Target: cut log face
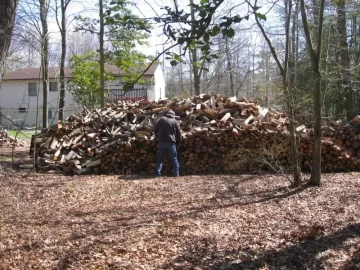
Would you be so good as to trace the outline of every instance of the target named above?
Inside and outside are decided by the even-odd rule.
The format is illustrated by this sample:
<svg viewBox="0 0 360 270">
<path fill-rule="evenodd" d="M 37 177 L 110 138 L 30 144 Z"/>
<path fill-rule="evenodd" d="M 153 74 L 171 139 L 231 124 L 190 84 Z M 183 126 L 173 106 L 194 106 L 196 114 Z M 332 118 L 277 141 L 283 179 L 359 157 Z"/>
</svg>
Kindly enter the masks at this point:
<svg viewBox="0 0 360 270">
<path fill-rule="evenodd" d="M 37 136 L 33 141 L 37 148 L 36 164 L 38 169 L 44 170 L 57 168 L 67 173 L 121 173 L 124 168 L 130 168 L 133 173 L 145 172 L 150 173 L 154 171 L 156 156 L 156 146 L 154 128 L 156 122 L 169 108 L 173 109 L 180 124 L 182 140 L 177 151 L 182 174 L 189 174 L 238 171 L 245 172 L 253 172 L 269 164 L 281 165 L 285 168 L 290 167 L 290 137 L 286 125 L 287 119 L 285 114 L 269 108 L 262 108 L 256 99 L 247 98 L 225 97 L 218 95 L 211 96 L 203 94 L 185 100 L 177 101 L 162 100 L 158 102 L 143 101 L 139 102 L 129 102 L 125 101 L 92 110 L 86 109 L 69 117 L 66 121 L 61 122 Z M 360 138 L 359 129 L 354 125 L 360 125 L 359 116 L 347 125 L 339 124 L 323 128 L 324 140 L 322 145 L 323 157 L 323 166 L 325 171 L 353 170 L 360 168 Z M 300 141 L 301 166 L 306 169 L 311 162 L 313 149 L 312 142 L 313 131 L 302 125 L 296 128 Z M 169 173 L 171 168 L 169 161 L 165 159 L 164 170 Z"/>
<path fill-rule="evenodd" d="M 70 160 L 76 157 L 77 153 L 75 151 L 72 150 L 65 156 L 65 160 Z"/>
<path fill-rule="evenodd" d="M 231 114 L 232 113 L 227 112 L 229 113 L 226 113 L 222 119 L 220 121 L 224 123 L 230 118 Z"/>
<path fill-rule="evenodd" d="M 255 116 L 251 115 L 244 121 L 245 126 L 246 124 L 247 126 L 250 122 L 250 121 L 254 119 L 254 117 Z"/>
<path fill-rule="evenodd" d="M 58 144 L 58 140 L 55 136 L 53 137 L 52 138 L 52 142 L 50 148 L 52 149 L 56 149 Z"/>
</svg>

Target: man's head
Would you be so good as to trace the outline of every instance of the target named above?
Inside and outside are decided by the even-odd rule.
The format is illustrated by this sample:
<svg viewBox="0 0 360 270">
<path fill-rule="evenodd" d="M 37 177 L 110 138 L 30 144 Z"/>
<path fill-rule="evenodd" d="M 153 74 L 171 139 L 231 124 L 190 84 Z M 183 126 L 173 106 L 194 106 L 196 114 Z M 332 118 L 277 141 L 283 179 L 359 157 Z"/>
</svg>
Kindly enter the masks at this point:
<svg viewBox="0 0 360 270">
<path fill-rule="evenodd" d="M 171 110 L 166 111 L 165 116 L 169 118 L 175 118 L 175 112 L 174 111 L 170 109 Z"/>
</svg>

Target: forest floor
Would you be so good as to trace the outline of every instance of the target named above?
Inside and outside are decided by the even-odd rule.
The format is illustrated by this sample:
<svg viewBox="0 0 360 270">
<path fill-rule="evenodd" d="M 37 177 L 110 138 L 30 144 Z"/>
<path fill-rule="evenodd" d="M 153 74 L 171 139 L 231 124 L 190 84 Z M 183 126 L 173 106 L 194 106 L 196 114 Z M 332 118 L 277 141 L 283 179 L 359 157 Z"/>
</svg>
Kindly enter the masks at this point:
<svg viewBox="0 0 360 270">
<path fill-rule="evenodd" d="M 69 176 L 33 173 L 25 170 L 15 170 L 3 165 L 0 169 L 0 269 L 360 269 L 360 173 L 323 174 L 323 186 L 291 189 L 285 177 L 277 175 L 217 175 L 151 178 L 111 176 Z"/>
</svg>

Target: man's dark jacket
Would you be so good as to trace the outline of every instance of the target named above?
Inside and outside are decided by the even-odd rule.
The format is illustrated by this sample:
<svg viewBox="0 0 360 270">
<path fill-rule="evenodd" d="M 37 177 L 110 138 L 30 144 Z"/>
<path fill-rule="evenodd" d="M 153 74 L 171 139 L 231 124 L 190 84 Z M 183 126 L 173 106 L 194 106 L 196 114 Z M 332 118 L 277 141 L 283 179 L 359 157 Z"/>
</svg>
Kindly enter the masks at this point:
<svg viewBox="0 0 360 270">
<path fill-rule="evenodd" d="M 178 122 L 175 118 L 175 114 L 174 111 L 170 110 L 164 114 L 164 116 L 159 119 L 155 125 L 155 135 L 157 139 L 158 142 L 162 142 L 179 143 L 181 139 L 181 137 L 180 126 Z"/>
</svg>

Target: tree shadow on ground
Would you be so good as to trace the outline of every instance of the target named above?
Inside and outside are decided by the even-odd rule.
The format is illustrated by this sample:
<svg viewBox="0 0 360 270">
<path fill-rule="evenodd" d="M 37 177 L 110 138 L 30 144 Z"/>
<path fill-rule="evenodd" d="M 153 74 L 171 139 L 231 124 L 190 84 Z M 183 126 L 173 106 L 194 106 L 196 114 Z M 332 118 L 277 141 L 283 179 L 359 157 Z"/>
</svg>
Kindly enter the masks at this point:
<svg viewBox="0 0 360 270">
<path fill-rule="evenodd" d="M 56 269 L 66 269 L 75 265 L 75 261 L 80 261 L 95 250 L 113 245 L 103 240 L 109 236 L 120 235 L 145 227 L 162 226 L 166 228 L 168 223 L 175 223 L 184 218 L 204 219 L 203 214 L 213 210 L 224 209 L 235 206 L 244 206 L 268 202 L 272 200 L 280 201 L 303 191 L 306 187 L 291 189 L 283 184 L 270 188 L 265 185 L 259 185 L 249 191 L 240 191 L 238 186 L 257 178 L 256 174 L 247 176 L 231 177 L 223 179 L 217 183 L 222 184 L 223 189 L 212 186 L 210 192 L 205 188 L 200 188 L 196 191 L 205 194 L 211 193 L 212 197 L 188 197 L 180 202 L 173 199 L 171 204 L 158 201 L 151 203 L 151 207 L 143 207 L 140 201 L 134 205 L 121 204 L 110 207 L 100 207 L 90 210 L 68 209 L 61 214 L 62 218 L 50 215 L 35 223 L 28 220 L 21 220 L 21 225 L 39 226 L 40 231 L 42 226 L 46 226 L 50 231 L 59 228 L 70 233 L 55 244 L 62 247 L 63 252 L 58 254 L 58 260 Z M 37 189 L 52 188 L 61 188 L 59 180 L 49 182 L 33 183 Z M 192 247 L 190 249 L 177 259 L 194 256 L 193 260 L 196 260 L 197 253 L 201 257 L 201 249 L 196 245 Z M 29 245 L 25 243 L 21 249 L 29 253 L 43 248 L 44 244 L 40 241 L 35 245 Z M 223 261 L 213 267 L 209 264 L 203 264 L 204 269 L 220 269 L 221 265 L 228 262 Z M 167 191 L 169 196 L 182 197 L 181 191 L 173 190 Z M 177 261 L 167 264 L 176 268 Z M 207 177 L 207 181 L 211 183 L 216 178 Z M 6 253 L 12 252 L 11 248 L 2 251 Z M 15 223 L 20 221 L 13 220 L 7 223 Z M 238 267 L 234 265 L 229 264 L 229 267 Z M 215 253 L 208 248 L 209 252 Z M 76 248 L 72 248 L 75 243 Z M 164 196 L 164 200 L 168 197 Z"/>
<path fill-rule="evenodd" d="M 32 158 L 30 157 L 28 148 L 17 148 L 14 150 L 11 148 L 1 148 L 0 146 L 0 165 L 4 167 L 11 167 L 17 169 L 19 168 L 19 165 L 30 164 L 32 163 Z"/>
<path fill-rule="evenodd" d="M 197 267 L 200 269 L 231 269 L 235 270 L 256 269 L 295 269 L 299 270 L 306 269 L 328 269 L 325 264 L 327 258 L 323 253 L 331 249 L 339 250 L 346 249 L 345 243 L 346 241 L 360 236 L 360 223 L 350 225 L 327 236 L 317 236 L 319 233 L 319 228 L 314 227 L 307 231 L 306 235 L 302 235 L 302 241 L 298 242 L 296 238 L 291 240 L 297 244 L 278 250 L 266 250 L 262 252 L 255 250 L 248 246 L 241 246 L 241 242 L 238 249 L 222 251 L 218 251 L 216 246 L 211 239 L 203 238 L 192 242 L 196 244 L 190 244 L 186 250 L 182 255 L 163 265 L 161 269 L 193 269 Z M 350 270 L 360 269 L 360 258 L 359 249 L 353 254 L 355 255 L 340 268 Z"/>
<path fill-rule="evenodd" d="M 244 176 L 249 180 L 255 179 L 265 175 L 270 175 L 276 177 L 284 177 L 284 175 L 282 174 L 274 174 L 270 172 L 266 172 L 262 173 L 256 172 L 253 173 L 249 172 L 243 173 L 245 172 L 236 172 L 233 171 L 229 172 L 225 172 L 227 173 L 219 172 L 202 173 L 192 174 L 181 174 L 180 177 L 199 177 L 210 178 L 215 176 L 218 177 L 224 176 L 225 177 L 233 177 L 238 176 L 242 177 Z M 168 173 L 165 173 L 160 176 L 155 176 L 154 174 L 144 173 L 132 173 L 128 175 L 126 174 L 121 174 L 123 173 L 118 174 L 118 180 L 145 180 L 157 178 L 161 179 L 164 178 L 178 178 L 172 175 L 172 173 L 166 172 Z M 117 175 L 117 174 L 104 174 L 107 175 Z"/>
<path fill-rule="evenodd" d="M 201 199 L 193 199 L 187 202 L 174 205 L 174 206 L 166 204 L 169 208 L 174 210 L 161 209 L 161 205 L 154 205 L 154 210 L 147 208 L 141 208 L 135 209 L 125 205 L 116 208 L 102 209 L 98 211 L 87 212 L 85 213 L 69 211 L 67 217 L 87 217 L 87 221 L 91 220 L 91 216 L 96 216 L 100 214 L 105 214 L 108 218 L 102 219 L 101 226 L 97 226 L 95 219 L 90 227 L 82 231 L 79 239 L 89 237 L 93 237 L 98 240 L 110 235 L 118 235 L 142 227 L 158 226 L 169 223 L 173 223 L 184 218 L 203 218 L 202 216 L 205 212 L 236 206 L 243 206 L 261 203 L 266 203 L 271 200 L 281 200 L 303 191 L 307 187 L 303 187 L 296 189 L 290 189 L 284 186 L 280 186 L 271 190 L 264 187 L 260 190 L 250 193 L 242 193 L 236 188 L 240 183 L 252 180 L 256 176 L 249 176 L 236 180 L 227 180 L 228 184 L 226 189 L 217 191 L 213 197 L 205 200 Z M 84 245 L 83 248 L 68 253 L 63 255 L 58 265 L 58 269 L 66 269 L 73 261 L 87 253 L 89 249 L 89 245 Z M 70 227 L 74 225 L 73 221 L 62 222 L 62 226 L 68 226 Z M 63 244 L 73 240 L 74 234 L 67 239 L 64 239 Z M 189 252 L 186 256 L 197 255 L 197 251 L 194 253 Z M 176 267 L 170 264 L 168 266 Z M 216 267 L 211 269 L 220 269 Z"/>
<path fill-rule="evenodd" d="M 175 221 L 184 218 L 196 217 L 207 211 L 223 209 L 236 206 L 245 206 L 254 204 L 263 203 L 273 200 L 279 201 L 286 198 L 302 192 L 309 186 L 302 186 L 298 188 L 292 189 L 285 186 L 280 186 L 275 189 L 266 189 L 255 192 L 248 193 L 238 191 L 237 186 L 242 183 L 253 180 L 256 176 L 251 176 L 234 181 L 228 180 L 228 185 L 226 189 L 218 191 L 210 198 L 205 199 L 194 199 L 172 205 L 167 202 L 166 207 L 175 210 L 166 210 L 161 208 L 165 203 L 152 204 L 152 211 L 147 208 L 123 205 L 115 208 L 102 209 L 84 212 L 78 211 L 69 211 L 67 214 L 68 217 L 88 217 L 95 216 L 99 214 L 103 214 L 111 216 L 117 216 L 114 218 L 110 218 L 106 221 L 102 221 L 103 224 L 117 222 L 122 222 L 116 224 L 115 229 L 121 226 L 140 226 L 143 224 L 148 224 L 154 222 L 161 222 L 167 220 Z M 109 232 L 115 228 L 105 227 L 100 231 L 105 232 Z M 64 225 L 72 225 L 72 223 L 67 224 L 65 221 Z M 141 215 L 141 219 L 137 218 Z"/>
</svg>

